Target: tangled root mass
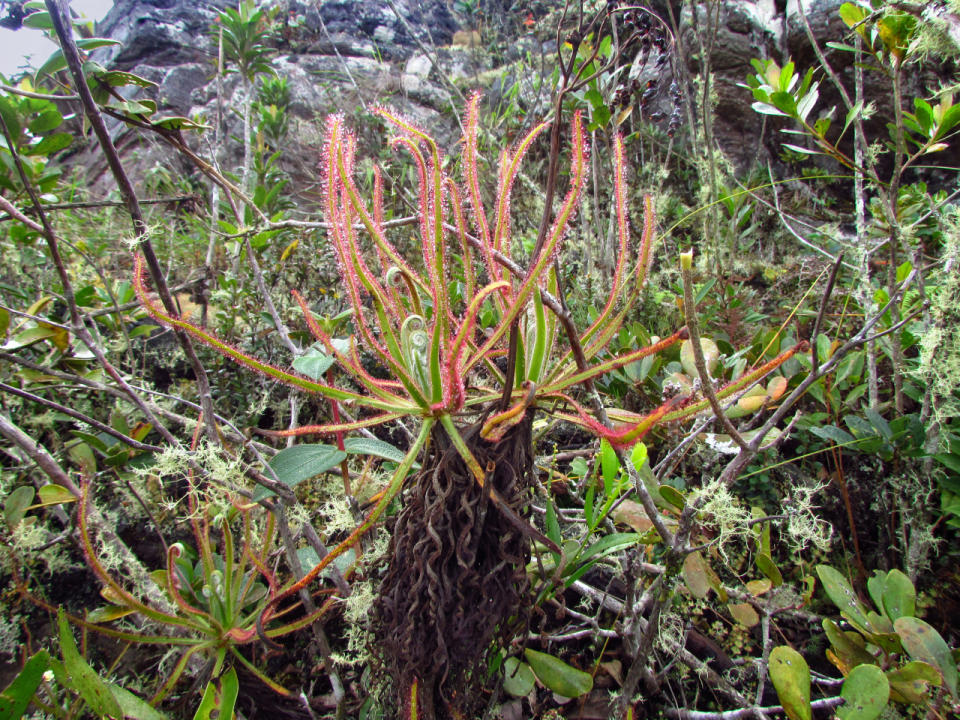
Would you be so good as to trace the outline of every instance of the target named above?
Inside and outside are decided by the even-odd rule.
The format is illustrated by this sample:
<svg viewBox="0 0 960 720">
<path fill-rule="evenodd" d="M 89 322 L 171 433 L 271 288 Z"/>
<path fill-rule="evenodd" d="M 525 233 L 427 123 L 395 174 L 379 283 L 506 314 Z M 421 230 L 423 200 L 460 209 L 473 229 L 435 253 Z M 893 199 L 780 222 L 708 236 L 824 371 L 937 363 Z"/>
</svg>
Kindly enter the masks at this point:
<svg viewBox="0 0 960 720">
<path fill-rule="evenodd" d="M 492 486 L 510 509 L 523 518 L 527 513 L 525 497 L 533 467 L 530 418 L 526 418 L 496 445 L 479 438 L 479 425 L 471 426 L 461 433 L 482 467 L 494 469 L 481 489 L 442 429 L 435 431 L 422 466 L 398 516 L 389 549 L 389 564 L 373 609 L 375 653 L 400 688 L 408 688 L 415 678 L 419 681 L 421 704 L 469 710 L 472 695 L 469 688 L 481 683 L 487 655 L 494 642 L 507 642 L 525 620 L 528 583 L 525 568 L 530 556 L 529 540 L 498 509 L 484 488 Z"/>
</svg>

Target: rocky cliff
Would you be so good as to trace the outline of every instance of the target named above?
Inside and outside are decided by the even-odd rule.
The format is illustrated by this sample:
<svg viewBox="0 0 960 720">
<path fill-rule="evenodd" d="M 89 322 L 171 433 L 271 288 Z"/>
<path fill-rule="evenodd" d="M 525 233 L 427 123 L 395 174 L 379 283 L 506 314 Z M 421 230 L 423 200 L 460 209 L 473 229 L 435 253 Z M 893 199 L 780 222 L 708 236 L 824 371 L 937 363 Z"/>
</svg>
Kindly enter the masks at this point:
<svg viewBox="0 0 960 720">
<path fill-rule="evenodd" d="M 554 56 L 554 27 L 558 14 L 550 2 L 520 3 L 507 0 L 480 0 L 475 17 L 457 14 L 447 0 L 275 0 L 272 67 L 289 80 L 293 121 L 290 137 L 294 175 L 306 180 L 313 174 L 317 152 L 317 119 L 330 112 L 362 113 L 371 106 L 386 103 L 398 108 L 453 144 L 460 135 L 454 108 L 462 106 L 463 94 L 474 86 L 496 95 L 520 73 L 536 72 L 536 64 L 513 65 L 525 52 L 548 58 Z M 741 84 L 750 70 L 750 58 L 794 59 L 801 68 L 817 64 L 801 15 L 801 7 L 819 44 L 843 38 L 845 28 L 838 15 L 838 0 L 729 0 L 719 4 L 653 0 L 647 5 L 668 24 L 678 27 L 674 68 L 684 86 L 707 64 L 713 74 L 716 142 L 740 170 L 778 155 L 782 123 L 751 111 L 752 96 Z M 121 46 L 96 51 L 95 59 L 109 67 L 135 72 L 158 84 L 154 96 L 164 110 L 209 121 L 216 116 L 215 51 L 212 30 L 216 15 L 229 0 L 119 0 L 98 27 L 98 34 L 120 40 Z M 138 174 L 167 159 L 165 152 L 151 149 L 143 138 L 117 126 L 117 140 Z M 235 73 L 224 78 L 222 103 L 227 134 L 240 135 L 240 122 L 241 86 Z M 851 77 L 851 55 L 827 49 L 828 58 L 842 77 Z M 911 77 L 915 92 L 930 94 L 937 78 Z M 883 79 L 868 74 L 868 93 L 884 98 Z M 531 115 L 546 111 L 545 93 L 534 99 L 525 97 Z M 822 107 L 839 101 L 829 82 L 822 83 Z M 657 80 L 660 87 L 668 87 L 672 79 L 668 67 Z M 882 132 L 884 102 L 873 127 Z M 712 28 L 716 29 L 716 41 L 703 45 Z M 228 167 L 237 157 L 224 160 Z"/>
</svg>

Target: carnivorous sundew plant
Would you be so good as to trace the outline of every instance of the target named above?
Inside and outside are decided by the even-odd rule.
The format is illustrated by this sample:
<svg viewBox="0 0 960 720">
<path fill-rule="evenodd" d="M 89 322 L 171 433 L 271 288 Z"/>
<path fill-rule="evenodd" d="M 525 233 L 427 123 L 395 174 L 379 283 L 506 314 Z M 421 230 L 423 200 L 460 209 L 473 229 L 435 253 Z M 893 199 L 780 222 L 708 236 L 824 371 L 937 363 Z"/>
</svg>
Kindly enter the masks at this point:
<svg viewBox="0 0 960 720">
<path fill-rule="evenodd" d="M 533 471 L 532 422 L 537 408 L 585 427 L 623 448 L 638 442 L 656 423 L 685 418 L 708 409 L 706 401 L 689 396 L 673 398 L 646 415 L 591 416 L 575 395 L 594 378 L 685 340 L 685 328 L 647 347 L 612 355 L 606 350 L 644 286 L 655 236 L 652 198 L 646 197 L 639 243 L 631 242 L 622 142 L 614 141 L 612 189 L 618 252 L 606 302 L 586 331 L 576 331 L 565 307 L 556 260 L 580 204 L 588 166 L 588 149 L 579 113 L 573 117 L 569 140 L 569 189 L 552 214 L 548 230 L 526 262 L 515 254 L 520 244 L 512 233 L 511 194 L 524 157 L 549 123 L 541 123 L 500 155 L 494 207 L 485 208 L 478 147 L 478 95 L 472 96 L 465 115 L 460 184 L 445 171 L 448 164 L 434 138 L 388 109 L 377 112 L 397 132 L 390 143 L 411 157 L 419 183 L 418 210 L 420 257 L 406 257 L 388 235 L 380 170 L 374 170 L 371 205 L 356 182 L 356 139 L 339 114 L 327 119 L 323 159 L 324 215 L 352 309 L 353 334 L 347 344 L 336 342 L 315 319 L 305 298 L 294 292 L 312 334 L 341 371 L 331 382 L 320 382 L 246 355 L 208 332 L 166 312 L 146 291 L 143 259 L 136 259 L 135 285 L 142 302 L 154 318 L 181 329 L 239 363 L 289 385 L 354 409 L 356 419 L 270 433 L 278 436 L 345 433 L 397 421 L 416 424 L 409 447 L 367 517 L 301 580 L 276 593 L 260 615 L 260 630 L 268 636 L 283 604 L 375 526 L 404 487 L 410 486 L 394 525 L 388 566 L 373 610 L 375 654 L 395 680 L 400 702 L 410 717 L 469 716 L 488 650 L 507 640 L 524 624 L 523 603 L 531 538 L 560 551 L 527 521 L 527 506 Z M 725 398 L 751 385 L 779 362 L 760 367 L 716 392 Z M 374 375 L 361 360 L 361 348 L 389 372 Z M 494 320 L 480 327 L 481 310 Z"/>
</svg>

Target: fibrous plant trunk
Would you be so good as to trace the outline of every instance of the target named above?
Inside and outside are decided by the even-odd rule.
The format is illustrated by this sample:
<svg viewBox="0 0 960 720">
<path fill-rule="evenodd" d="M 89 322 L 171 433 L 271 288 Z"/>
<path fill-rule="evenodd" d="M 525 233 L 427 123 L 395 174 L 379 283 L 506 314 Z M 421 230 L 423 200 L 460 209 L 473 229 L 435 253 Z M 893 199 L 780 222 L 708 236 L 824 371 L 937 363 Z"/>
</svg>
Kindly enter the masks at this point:
<svg viewBox="0 0 960 720">
<path fill-rule="evenodd" d="M 488 653 L 498 644 L 507 642 L 526 621 L 527 566 L 530 556 L 529 540 L 490 499 L 491 487 L 518 517 L 527 515 L 527 494 L 533 469 L 531 413 L 495 445 L 480 438 L 480 423 L 461 431 L 464 439 L 488 475 L 481 489 L 442 428 L 434 431 L 422 466 L 396 520 L 389 549 L 389 564 L 373 609 L 374 653 L 395 683 L 401 698 L 416 686 L 419 718 L 476 717 L 482 699 L 476 691 L 483 682 Z"/>
</svg>

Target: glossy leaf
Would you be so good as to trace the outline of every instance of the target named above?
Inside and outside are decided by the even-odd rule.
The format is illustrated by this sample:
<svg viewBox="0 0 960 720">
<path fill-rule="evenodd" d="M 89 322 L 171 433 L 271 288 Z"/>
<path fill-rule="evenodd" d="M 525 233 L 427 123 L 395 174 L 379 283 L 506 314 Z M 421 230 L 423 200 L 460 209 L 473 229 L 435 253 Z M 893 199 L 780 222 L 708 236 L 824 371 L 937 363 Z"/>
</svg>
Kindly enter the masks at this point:
<svg viewBox="0 0 960 720">
<path fill-rule="evenodd" d="M 504 675 L 503 688 L 506 692 L 515 697 L 525 697 L 533 690 L 535 683 L 535 676 L 529 664 L 519 660 L 515 657 L 509 657 L 504 662 Z"/>
<path fill-rule="evenodd" d="M 798 652 L 787 646 L 778 646 L 771 651 L 769 659 L 769 673 L 785 712 L 790 720 L 812 720 L 812 710 L 810 702 L 810 673 L 806 661 Z"/>
<path fill-rule="evenodd" d="M 897 702 L 919 704 L 928 701 L 929 686 L 939 686 L 943 683 L 941 673 L 933 666 L 925 662 L 914 660 L 899 668 L 887 671 L 886 675 L 889 682 L 891 698 Z"/>
<path fill-rule="evenodd" d="M 916 595 L 914 585 L 906 575 L 898 569 L 893 569 L 887 575 L 882 597 L 882 606 L 888 618 L 893 622 L 902 617 L 912 617 L 915 613 L 915 603 Z"/>
<path fill-rule="evenodd" d="M 577 669 L 555 656 L 527 648 L 524 652 L 526 658 L 532 670 L 541 683 L 550 690 L 564 697 L 575 698 L 587 693 L 593 688 L 593 679 L 590 674 Z"/>
<path fill-rule="evenodd" d="M 848 620 L 865 630 L 869 630 L 870 626 L 867 617 L 867 610 L 857 597 L 849 583 L 843 575 L 828 565 L 818 565 L 816 569 L 825 592 L 833 603 Z"/>
<path fill-rule="evenodd" d="M 49 665 L 49 656 L 46 650 L 40 650 L 27 661 L 19 673 L 0 695 L 0 720 L 13 720 L 22 717 L 42 680 L 43 676 Z"/>
<path fill-rule="evenodd" d="M 841 696 L 845 701 L 843 705 L 836 709 L 836 713 L 840 720 L 873 720 L 881 714 L 886 707 L 890 693 L 890 686 L 887 678 L 880 668 L 871 664 L 863 664 L 854 668 L 844 681 L 841 692 Z"/>
<path fill-rule="evenodd" d="M 48 484 L 39 488 L 38 492 L 39 498 L 38 506 L 45 506 L 69 503 L 79 500 L 70 490 L 61 486 L 53 484 Z"/>
<path fill-rule="evenodd" d="M 779 587 L 783 582 L 782 574 L 770 555 L 766 553 L 761 552 L 756 554 L 755 558 L 755 562 L 758 568 L 772 583 L 774 587 Z"/>
<path fill-rule="evenodd" d="M 937 668 L 941 674 L 945 685 L 950 691 L 954 698 L 958 698 L 957 691 L 958 681 L 957 666 L 946 643 L 939 633 L 925 621 L 911 617 L 900 617 L 895 621 L 894 626 L 904 648 L 913 659 L 923 661 Z"/>
<path fill-rule="evenodd" d="M 661 497 L 668 503 L 681 511 L 685 506 L 685 499 L 682 493 L 675 488 L 669 485 L 664 484 L 659 486 L 658 491 Z"/>
<path fill-rule="evenodd" d="M 833 654 L 831 660 L 845 676 L 855 667 L 862 664 L 876 664 L 876 659 L 866 650 L 862 636 L 856 633 L 843 631 L 835 622 L 827 618 L 822 621 L 822 625 L 832 646 Z"/>
</svg>

